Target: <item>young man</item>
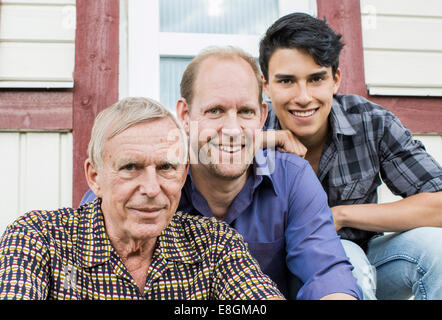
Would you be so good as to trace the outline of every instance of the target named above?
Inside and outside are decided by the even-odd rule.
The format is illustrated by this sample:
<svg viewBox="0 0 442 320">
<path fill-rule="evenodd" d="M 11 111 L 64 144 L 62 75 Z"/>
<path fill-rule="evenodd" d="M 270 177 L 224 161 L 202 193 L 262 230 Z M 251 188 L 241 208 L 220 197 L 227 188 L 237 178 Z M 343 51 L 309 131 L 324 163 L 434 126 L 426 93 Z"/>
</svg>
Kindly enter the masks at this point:
<svg viewBox="0 0 442 320">
<path fill-rule="evenodd" d="M 133 299 L 140 300 L 163 299 L 283 299 L 281 294 L 270 279 L 262 273 L 256 261 L 250 254 L 240 235 L 228 226 L 215 220 L 176 212 L 187 173 L 187 137 L 180 125 L 167 109 L 152 100 L 141 98 L 126 98 L 101 112 L 94 123 L 85 166 L 86 178 L 91 189 L 99 198 L 76 209 L 67 208 L 51 211 L 32 211 L 19 218 L 7 229 L 0 242 L 0 299 Z"/>
<path fill-rule="evenodd" d="M 332 209 L 335 226 L 341 238 L 346 252 L 355 268 L 354 273 L 364 292 L 364 298 L 397 299 L 409 298 L 413 294 L 416 299 L 442 299 L 442 208 L 442 168 L 425 150 L 421 143 L 412 139 L 411 134 L 391 112 L 358 96 L 337 94 L 341 78 L 339 66 L 339 55 L 343 45 L 340 38 L 325 22 L 302 13 L 294 13 L 281 18 L 268 29 L 260 44 L 260 64 L 264 79 L 264 91 L 273 104 L 266 125 L 270 129 L 290 130 L 307 149 L 305 157 L 314 169 L 328 196 L 328 203 Z M 377 204 L 377 188 L 381 183 L 380 176 L 394 194 L 401 195 L 404 199 L 392 203 Z M 394 234 L 381 235 L 388 231 L 399 232 Z M 371 267 L 376 267 L 376 277 Z"/>
</svg>

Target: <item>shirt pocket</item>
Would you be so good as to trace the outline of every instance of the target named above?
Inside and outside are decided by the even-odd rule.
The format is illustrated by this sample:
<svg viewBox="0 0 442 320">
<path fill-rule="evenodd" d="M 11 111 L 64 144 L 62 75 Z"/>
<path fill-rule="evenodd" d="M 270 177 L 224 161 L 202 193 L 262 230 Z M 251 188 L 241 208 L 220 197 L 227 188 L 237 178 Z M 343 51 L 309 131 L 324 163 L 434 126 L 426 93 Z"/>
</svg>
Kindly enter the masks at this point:
<svg viewBox="0 0 442 320">
<path fill-rule="evenodd" d="M 285 236 L 279 239 L 272 242 L 251 242 L 247 241 L 248 249 L 251 254 L 258 262 L 262 271 L 272 279 L 278 286 L 279 290 L 285 291 L 286 279 L 286 268 Z"/>
<path fill-rule="evenodd" d="M 365 178 L 361 178 L 349 183 L 334 187 L 339 195 L 340 200 L 341 204 L 350 203 L 365 203 L 365 200 L 375 192 L 377 188 L 382 182 L 378 174 L 376 174 Z"/>
</svg>

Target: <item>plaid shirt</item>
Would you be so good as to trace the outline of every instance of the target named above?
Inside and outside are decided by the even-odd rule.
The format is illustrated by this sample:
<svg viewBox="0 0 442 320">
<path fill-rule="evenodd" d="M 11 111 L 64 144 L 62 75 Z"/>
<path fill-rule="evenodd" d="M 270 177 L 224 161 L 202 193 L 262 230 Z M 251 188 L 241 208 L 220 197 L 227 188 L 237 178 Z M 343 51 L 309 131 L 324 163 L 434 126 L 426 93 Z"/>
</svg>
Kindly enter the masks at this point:
<svg viewBox="0 0 442 320">
<path fill-rule="evenodd" d="M 329 119 L 330 133 L 321 156 L 317 175 L 328 196 L 329 206 L 370 203 L 377 203 L 377 188 L 381 183 L 381 178 L 394 194 L 405 197 L 422 192 L 434 192 L 442 189 L 442 167 L 426 152 L 422 142 L 413 139 L 410 131 L 404 127 L 396 116 L 387 110 L 359 96 L 353 95 L 335 95 Z M 339 231 L 341 238 L 352 240 L 364 247 L 368 240 L 376 233 L 349 228 L 344 228 Z M 281 129 L 280 124 L 273 110 L 270 105 L 268 118 L 265 125 L 265 129 Z"/>
<path fill-rule="evenodd" d="M 169 225 L 159 237 L 148 272 L 144 292 L 140 293 L 137 285 L 129 273 L 111 244 L 106 232 L 99 199 L 81 206 L 76 210 L 66 208 L 55 211 L 32 211 L 21 217 L 7 229 L 0 243 L 0 298 L 7 299 L 262 299 L 281 295 L 269 278 L 261 272 L 256 261 L 250 256 L 241 236 L 226 224 L 215 219 L 191 216 L 179 212 L 175 214 Z"/>
</svg>

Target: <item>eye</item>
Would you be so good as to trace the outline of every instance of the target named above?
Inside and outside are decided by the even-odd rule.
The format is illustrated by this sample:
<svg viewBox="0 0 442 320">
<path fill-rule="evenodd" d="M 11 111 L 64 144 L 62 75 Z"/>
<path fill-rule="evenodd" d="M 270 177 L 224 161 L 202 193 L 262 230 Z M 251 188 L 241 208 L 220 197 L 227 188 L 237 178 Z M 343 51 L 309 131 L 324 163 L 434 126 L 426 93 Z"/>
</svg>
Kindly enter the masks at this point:
<svg viewBox="0 0 442 320">
<path fill-rule="evenodd" d="M 130 171 L 134 171 L 136 169 L 136 165 L 134 164 L 127 164 L 123 166 L 119 169 L 121 170 Z"/>
<path fill-rule="evenodd" d="M 208 112 L 205 112 L 211 115 L 219 115 L 217 114 L 221 113 L 221 109 L 219 107 L 216 107 L 212 108 L 206 111 Z"/>
<path fill-rule="evenodd" d="M 243 109 L 242 109 L 238 112 L 241 114 L 245 116 L 251 116 L 255 114 L 255 111 L 253 109 L 245 108 Z"/>
<path fill-rule="evenodd" d="M 169 171 L 175 169 L 175 166 L 169 163 L 164 163 L 160 165 L 156 168 L 159 170 L 164 171 Z"/>
<path fill-rule="evenodd" d="M 281 79 L 277 82 L 279 83 L 284 84 L 291 84 L 293 81 L 290 79 Z"/>
<path fill-rule="evenodd" d="M 310 82 L 315 83 L 319 83 L 325 79 L 321 76 L 316 76 L 312 78 L 311 77 Z"/>
</svg>

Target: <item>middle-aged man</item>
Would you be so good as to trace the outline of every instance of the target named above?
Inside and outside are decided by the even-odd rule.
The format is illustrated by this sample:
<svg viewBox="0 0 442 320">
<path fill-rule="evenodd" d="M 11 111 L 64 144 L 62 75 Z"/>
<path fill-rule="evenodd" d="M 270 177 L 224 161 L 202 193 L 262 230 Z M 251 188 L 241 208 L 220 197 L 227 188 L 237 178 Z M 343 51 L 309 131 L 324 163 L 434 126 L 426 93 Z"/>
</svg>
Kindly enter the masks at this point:
<svg viewBox="0 0 442 320">
<path fill-rule="evenodd" d="M 283 297 L 270 279 L 262 273 L 255 259 L 251 257 L 241 236 L 226 224 L 216 220 L 176 212 L 187 173 L 187 137 L 177 121 L 166 109 L 154 101 L 144 98 L 126 98 L 103 111 L 98 115 L 93 128 L 85 168 L 88 185 L 99 198 L 76 209 L 66 208 L 53 211 L 32 211 L 17 219 L 6 231 L 0 243 L 0 298 L 5 299 L 277 299 Z"/>
<path fill-rule="evenodd" d="M 177 103 L 177 114 L 190 138 L 190 168 L 179 205 L 180 210 L 198 216 L 215 217 L 234 227 L 244 238 L 253 257 L 257 259 L 262 269 L 278 286 L 285 295 L 289 294 L 288 288 L 291 274 L 296 275 L 304 283 L 297 295 L 297 299 L 349 299 L 362 298 L 361 290 L 352 274 L 352 268 L 336 233 L 325 193 L 308 162 L 293 154 L 269 150 L 254 152 L 260 144 L 260 134 L 267 115 L 267 106 L 262 101 L 262 84 L 260 72 L 254 59 L 241 50 L 232 47 L 207 49 L 194 58 L 185 70 L 181 83 L 181 97 Z M 95 196 L 89 191 L 81 201 L 91 201 Z"/>
<path fill-rule="evenodd" d="M 408 298 L 412 293 L 416 299 L 442 299 L 442 202 L 442 168 L 425 150 L 421 142 L 412 139 L 411 134 L 391 112 L 359 96 L 337 94 L 341 78 L 339 66 L 339 56 L 343 45 L 340 38 L 324 21 L 302 13 L 294 13 L 278 19 L 267 31 L 260 45 L 260 63 L 264 78 L 264 90 L 274 106 L 267 123 L 269 128 L 290 130 L 308 150 L 305 157 L 314 169 L 326 192 L 334 217 L 335 226 L 343 240 L 344 247 L 355 268 L 355 273 L 364 291 L 365 298 L 398 299 Z M 377 204 L 377 187 L 381 184 L 380 175 L 392 192 L 405 198 L 391 203 Z M 393 231 L 399 232 L 383 235 L 379 233 Z M 372 264 L 377 270 L 372 273 Z"/>
</svg>

